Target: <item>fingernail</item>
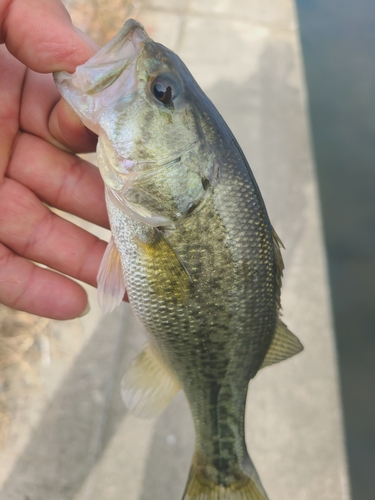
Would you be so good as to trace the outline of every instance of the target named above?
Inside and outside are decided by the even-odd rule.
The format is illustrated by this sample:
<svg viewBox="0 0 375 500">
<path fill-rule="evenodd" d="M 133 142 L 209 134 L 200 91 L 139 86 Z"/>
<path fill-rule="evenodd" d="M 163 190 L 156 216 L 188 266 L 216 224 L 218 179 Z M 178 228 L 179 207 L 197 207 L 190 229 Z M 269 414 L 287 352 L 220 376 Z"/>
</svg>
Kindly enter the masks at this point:
<svg viewBox="0 0 375 500">
<path fill-rule="evenodd" d="M 86 315 L 90 312 L 91 308 L 90 304 L 88 301 L 87 304 L 84 310 L 83 311 L 78 317 L 82 317 Z"/>
<path fill-rule="evenodd" d="M 76 32 L 85 42 L 88 45 L 96 52 L 100 49 L 100 46 L 91 38 L 85 33 L 77 27 L 75 26 L 73 26 Z"/>
</svg>

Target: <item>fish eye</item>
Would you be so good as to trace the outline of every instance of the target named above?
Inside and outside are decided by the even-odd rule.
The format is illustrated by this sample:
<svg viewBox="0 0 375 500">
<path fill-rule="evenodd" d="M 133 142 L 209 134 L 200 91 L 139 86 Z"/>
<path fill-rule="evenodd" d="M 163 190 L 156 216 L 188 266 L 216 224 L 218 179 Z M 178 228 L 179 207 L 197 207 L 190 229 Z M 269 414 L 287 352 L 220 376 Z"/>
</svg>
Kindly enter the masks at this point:
<svg viewBox="0 0 375 500">
<path fill-rule="evenodd" d="M 153 95 L 158 101 L 162 103 L 166 106 L 171 105 L 174 99 L 179 95 L 180 91 L 180 87 L 176 79 L 169 74 L 161 74 L 154 79 L 151 84 L 151 91 Z"/>
</svg>

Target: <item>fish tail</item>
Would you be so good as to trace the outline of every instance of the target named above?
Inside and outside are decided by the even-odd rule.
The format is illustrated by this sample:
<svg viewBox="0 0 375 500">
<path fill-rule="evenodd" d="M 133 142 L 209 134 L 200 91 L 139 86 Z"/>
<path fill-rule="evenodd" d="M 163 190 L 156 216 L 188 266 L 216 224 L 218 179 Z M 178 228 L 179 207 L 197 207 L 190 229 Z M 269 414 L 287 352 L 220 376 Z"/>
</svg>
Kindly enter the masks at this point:
<svg viewBox="0 0 375 500">
<path fill-rule="evenodd" d="M 225 484 L 218 484 L 208 479 L 200 470 L 196 463 L 192 464 L 186 488 L 183 496 L 183 500 L 269 500 L 267 495 L 259 479 L 257 472 L 249 459 L 246 467 L 248 474 L 237 471 L 236 476 L 236 480 L 227 485 Z"/>
</svg>

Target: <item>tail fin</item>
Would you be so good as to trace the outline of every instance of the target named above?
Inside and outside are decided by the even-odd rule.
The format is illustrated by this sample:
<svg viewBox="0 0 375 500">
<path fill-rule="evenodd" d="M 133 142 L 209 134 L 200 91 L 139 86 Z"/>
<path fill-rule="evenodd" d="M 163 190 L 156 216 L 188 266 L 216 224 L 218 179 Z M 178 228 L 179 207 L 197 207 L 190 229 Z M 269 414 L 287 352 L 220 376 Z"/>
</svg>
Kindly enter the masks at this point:
<svg viewBox="0 0 375 500">
<path fill-rule="evenodd" d="M 228 486 L 221 484 L 216 484 L 205 477 L 199 470 L 195 463 L 193 463 L 190 472 L 188 481 L 183 498 L 183 500 L 268 500 L 268 496 L 265 492 L 254 467 L 251 465 L 253 474 L 248 476 L 243 473 L 237 474 L 238 480 Z"/>
</svg>

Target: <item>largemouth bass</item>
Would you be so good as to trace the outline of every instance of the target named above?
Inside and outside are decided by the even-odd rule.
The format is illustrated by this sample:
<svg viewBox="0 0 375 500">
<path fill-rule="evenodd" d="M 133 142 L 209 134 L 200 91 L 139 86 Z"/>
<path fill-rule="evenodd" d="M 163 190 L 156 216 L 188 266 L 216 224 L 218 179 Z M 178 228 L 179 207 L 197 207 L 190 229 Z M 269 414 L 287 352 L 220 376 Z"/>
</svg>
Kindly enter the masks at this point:
<svg viewBox="0 0 375 500">
<path fill-rule="evenodd" d="M 106 188 L 106 200 L 112 235 L 98 275 L 99 300 L 104 310 L 111 311 L 122 299 L 126 288 L 131 305 L 150 335 L 149 344 L 135 360 L 124 378 L 122 388 L 125 402 L 137 415 L 150 417 L 162 410 L 181 387 L 185 391 L 192 413 L 196 432 L 196 447 L 183 500 L 266 500 L 267 496 L 248 454 L 245 442 L 244 419 L 248 384 L 260 368 L 287 358 L 299 352 L 303 346 L 279 319 L 281 282 L 283 267 L 279 239 L 272 227 L 256 181 L 239 145 L 223 119 L 176 54 L 151 40 L 139 22 L 129 20 L 115 38 L 72 75 L 62 72 L 55 75 L 56 82 L 63 96 L 78 114 L 85 125 L 98 134 L 98 163 Z"/>
</svg>

